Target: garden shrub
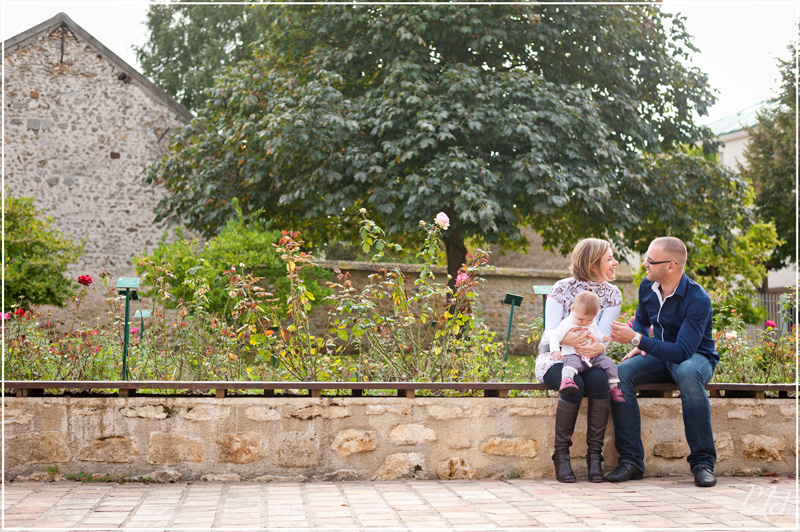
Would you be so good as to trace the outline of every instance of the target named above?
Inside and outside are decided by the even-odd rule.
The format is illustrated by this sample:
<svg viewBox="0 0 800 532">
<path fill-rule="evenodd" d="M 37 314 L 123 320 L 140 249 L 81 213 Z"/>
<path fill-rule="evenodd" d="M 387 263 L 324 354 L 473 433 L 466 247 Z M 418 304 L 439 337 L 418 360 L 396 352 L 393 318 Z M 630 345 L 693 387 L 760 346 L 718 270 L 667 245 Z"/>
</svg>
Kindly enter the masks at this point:
<svg viewBox="0 0 800 532">
<path fill-rule="evenodd" d="M 290 291 L 286 265 L 274 246 L 282 236 L 280 231 L 270 229 L 270 223 L 262 218 L 260 210 L 245 222 L 241 208 L 236 201 L 236 218 L 231 219 L 218 234 L 203 245 L 196 239 L 186 240 L 180 228 L 175 229 L 177 242 L 166 244 L 166 230 L 154 253 L 137 258 L 137 274 L 144 275 L 148 284 L 152 283 L 155 265 L 168 271 L 170 288 L 165 292 L 169 308 L 175 308 L 178 301 L 192 301 L 198 287 L 205 284 L 208 288 L 205 297 L 208 311 L 228 319 L 235 303 L 229 295 L 225 273 L 233 267 L 239 274 L 248 274 L 262 279 L 262 287 L 279 298 L 284 298 Z M 319 301 L 331 291 L 321 284 L 331 276 L 328 271 L 318 267 L 303 270 L 303 279 L 309 292 Z M 285 310 L 279 310 L 279 315 L 285 316 Z M 157 291 L 150 291 L 146 295 L 154 295 Z"/>
<path fill-rule="evenodd" d="M 82 252 L 83 242 L 76 243 L 52 227 L 53 219 L 49 216 L 43 216 L 44 211 L 36 209 L 33 198 L 25 197 L 14 197 L 6 194 L 2 212 L 5 220 L 4 233 L 4 242 L 6 258 L 4 266 L 4 283 L 3 288 L 6 304 L 9 308 L 15 305 L 23 305 L 26 309 L 33 305 L 47 305 L 64 306 L 65 302 L 73 295 L 73 282 L 66 274 L 70 263 L 74 263 Z"/>
<path fill-rule="evenodd" d="M 399 246 L 386 240 L 383 230 L 361 212 L 362 250 L 383 263 L 363 288 L 354 287 L 347 273 L 336 271 L 336 279 L 325 283 L 331 294 L 321 299 L 312 292 L 306 271 L 318 268 L 297 231 L 280 231 L 278 242 L 270 243 L 288 287 L 280 297 L 265 288 L 265 279 L 232 265 L 219 276 L 202 277 L 199 245 L 174 264 L 193 270 L 179 284 L 170 268 L 150 262 L 146 267 L 154 291 L 154 302 L 134 301 L 134 308 L 154 311 L 143 332 L 137 319 L 132 324 L 128 365 L 130 377 L 135 380 L 302 381 L 530 382 L 535 358 L 504 360 L 505 338 L 487 328 L 481 320 L 479 293 L 482 272 L 488 267 L 488 254 L 477 249 L 451 285 L 436 280 L 432 270 L 437 264 L 445 222 L 421 225 L 425 240 L 417 257 L 421 267 L 417 274 L 407 274 L 391 256 Z M 111 326 L 85 327 L 61 334 L 39 320 L 40 316 L 19 308 L 4 317 L 7 380 L 116 380 L 121 374 L 124 298 L 110 289 L 108 301 L 115 320 Z M 745 338 L 745 321 L 728 293 L 712 292 L 714 308 L 714 333 L 721 359 L 715 375 L 715 382 L 796 382 L 797 330 L 778 330 L 770 321 L 751 338 Z M 309 321 L 313 303 L 326 300 L 327 328 L 321 336 L 312 335 Z M 541 334 L 542 320 L 520 317 L 517 332 L 523 340 L 536 344 Z M 607 353 L 618 362 L 630 350 L 630 346 L 611 342 Z M 215 291 L 225 294 L 224 316 L 214 310 L 209 298 Z M 784 299 L 784 313 L 795 309 L 796 294 Z M 78 306 L 92 282 L 83 275 L 85 289 L 72 302 Z M 240 218 L 230 226 L 246 231 Z M 184 290 L 182 298 L 174 297 L 176 287 Z M 620 321 L 632 320 L 631 314 L 622 314 Z M 107 288 L 109 277 L 100 275 Z"/>
</svg>

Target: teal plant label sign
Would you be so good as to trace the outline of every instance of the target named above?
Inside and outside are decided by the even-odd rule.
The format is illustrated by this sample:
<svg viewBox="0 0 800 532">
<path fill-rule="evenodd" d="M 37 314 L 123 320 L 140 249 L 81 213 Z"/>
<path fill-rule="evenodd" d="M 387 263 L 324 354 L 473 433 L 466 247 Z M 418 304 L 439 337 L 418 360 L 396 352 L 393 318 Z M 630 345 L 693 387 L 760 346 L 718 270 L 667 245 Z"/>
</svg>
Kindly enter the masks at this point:
<svg viewBox="0 0 800 532">
<path fill-rule="evenodd" d="M 119 278 L 117 285 L 117 288 L 139 288 L 140 279 L 138 278 Z"/>
</svg>

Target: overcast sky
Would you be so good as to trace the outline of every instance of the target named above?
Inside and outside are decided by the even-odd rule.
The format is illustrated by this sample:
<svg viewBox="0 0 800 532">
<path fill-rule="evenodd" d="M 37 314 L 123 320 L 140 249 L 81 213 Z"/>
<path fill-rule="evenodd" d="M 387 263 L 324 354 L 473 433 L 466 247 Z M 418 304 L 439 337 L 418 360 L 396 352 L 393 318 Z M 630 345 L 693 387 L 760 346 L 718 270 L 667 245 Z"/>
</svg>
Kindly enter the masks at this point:
<svg viewBox="0 0 800 532">
<path fill-rule="evenodd" d="M 706 123 L 736 112 L 773 96 L 779 85 L 779 71 L 776 65 L 776 57 L 787 57 L 786 45 L 796 36 L 796 22 L 800 13 L 800 3 L 791 0 L 775 1 L 663 0 L 663 8 L 671 12 L 681 12 L 687 16 L 687 28 L 701 52 L 693 58 L 694 63 L 708 74 L 711 86 L 718 91 L 718 102 L 700 122 Z M 139 69 L 131 45 L 140 45 L 145 41 L 147 33 L 144 24 L 148 2 L 132 0 L 107 0 L 100 2 L 16 0 L 0 0 L 2 4 L 2 41 L 12 37 L 43 21 L 63 12 L 133 67 Z"/>
</svg>

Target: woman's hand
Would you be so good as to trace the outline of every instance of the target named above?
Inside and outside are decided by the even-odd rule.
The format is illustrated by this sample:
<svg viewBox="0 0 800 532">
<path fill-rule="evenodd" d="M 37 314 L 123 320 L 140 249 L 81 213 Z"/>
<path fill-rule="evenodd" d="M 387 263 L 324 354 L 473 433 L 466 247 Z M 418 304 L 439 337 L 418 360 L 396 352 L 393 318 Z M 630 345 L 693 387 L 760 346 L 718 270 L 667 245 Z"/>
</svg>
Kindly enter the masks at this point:
<svg viewBox="0 0 800 532">
<path fill-rule="evenodd" d="M 604 351 L 604 346 L 600 343 L 594 337 L 590 335 L 589 338 L 589 342 L 579 345 L 575 346 L 575 351 L 580 355 L 589 358 L 593 358 L 603 353 Z"/>
<path fill-rule="evenodd" d="M 592 337 L 591 333 L 586 328 L 576 327 L 567 332 L 560 342 L 561 345 L 565 345 L 573 347 L 584 344 L 590 341 Z"/>
<path fill-rule="evenodd" d="M 604 349 L 603 345 L 598 342 L 594 336 L 588 329 L 578 327 L 569 330 L 560 343 L 566 345 L 573 347 L 579 355 L 591 358 L 595 357 L 603 353 Z"/>
</svg>

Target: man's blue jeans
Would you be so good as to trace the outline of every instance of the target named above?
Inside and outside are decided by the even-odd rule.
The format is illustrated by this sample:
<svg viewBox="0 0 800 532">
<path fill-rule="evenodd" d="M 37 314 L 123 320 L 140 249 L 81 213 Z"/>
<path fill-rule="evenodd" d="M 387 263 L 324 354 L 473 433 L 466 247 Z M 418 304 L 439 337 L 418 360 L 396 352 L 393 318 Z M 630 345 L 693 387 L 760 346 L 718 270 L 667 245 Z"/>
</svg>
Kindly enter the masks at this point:
<svg viewBox="0 0 800 532">
<path fill-rule="evenodd" d="M 695 353 L 692 357 L 679 364 L 663 361 L 651 355 L 637 355 L 619 364 L 620 388 L 626 401 L 622 403 L 612 402 L 612 410 L 615 433 L 615 446 L 620 455 L 619 463 L 628 463 L 644 473 L 644 452 L 641 439 L 641 420 L 635 390 L 638 385 L 653 383 L 673 382 L 677 383 L 681 398 L 686 439 L 691 452 L 687 459 L 693 472 L 700 468 L 707 468 L 713 472 L 716 455 L 711 424 L 711 414 L 710 405 L 705 386 L 711 379 L 715 365 L 709 358 Z"/>
</svg>

